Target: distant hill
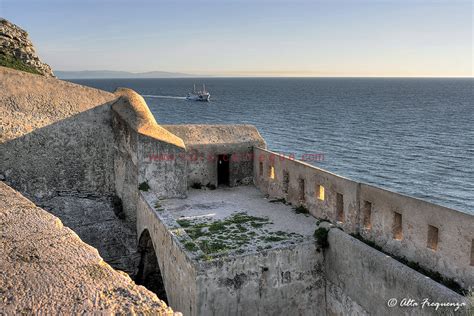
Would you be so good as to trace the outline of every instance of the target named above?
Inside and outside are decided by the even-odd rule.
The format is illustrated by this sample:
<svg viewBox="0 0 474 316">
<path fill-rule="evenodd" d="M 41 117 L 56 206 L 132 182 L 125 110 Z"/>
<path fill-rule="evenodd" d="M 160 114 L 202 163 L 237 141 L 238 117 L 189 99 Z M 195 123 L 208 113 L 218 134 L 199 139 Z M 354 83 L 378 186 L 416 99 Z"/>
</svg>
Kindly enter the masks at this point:
<svg viewBox="0 0 474 316">
<path fill-rule="evenodd" d="M 113 79 L 128 78 L 177 78 L 196 77 L 200 76 L 196 75 L 182 73 L 178 73 L 158 71 L 145 72 L 141 73 L 137 73 L 122 71 L 99 70 L 95 71 L 55 71 L 56 76 L 61 79 L 108 79 L 115 78 Z"/>
</svg>

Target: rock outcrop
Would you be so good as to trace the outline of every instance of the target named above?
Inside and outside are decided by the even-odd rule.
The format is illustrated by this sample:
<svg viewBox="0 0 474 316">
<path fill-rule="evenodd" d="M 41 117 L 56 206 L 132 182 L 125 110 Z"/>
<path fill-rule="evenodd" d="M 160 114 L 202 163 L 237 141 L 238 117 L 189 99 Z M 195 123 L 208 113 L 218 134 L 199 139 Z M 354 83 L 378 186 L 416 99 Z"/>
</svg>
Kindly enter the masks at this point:
<svg viewBox="0 0 474 316">
<path fill-rule="evenodd" d="M 36 54 L 34 46 L 28 36 L 28 33 L 16 25 L 3 18 L 0 18 L 0 65 L 25 71 L 39 74 L 50 77 L 55 77 L 50 66 L 42 62 Z"/>
</svg>

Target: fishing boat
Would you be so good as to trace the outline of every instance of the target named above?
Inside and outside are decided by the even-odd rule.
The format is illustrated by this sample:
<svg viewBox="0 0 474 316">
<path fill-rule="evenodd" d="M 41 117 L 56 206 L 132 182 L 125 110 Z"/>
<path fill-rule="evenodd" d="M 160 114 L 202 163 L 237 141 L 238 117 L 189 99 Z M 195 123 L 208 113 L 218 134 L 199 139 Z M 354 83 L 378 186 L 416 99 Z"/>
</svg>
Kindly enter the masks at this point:
<svg viewBox="0 0 474 316">
<path fill-rule="evenodd" d="M 196 85 L 194 84 L 192 92 L 188 93 L 186 99 L 192 101 L 199 101 L 208 102 L 210 99 L 210 94 L 206 89 L 204 84 L 203 83 L 202 90 L 197 91 L 196 89 Z"/>
</svg>

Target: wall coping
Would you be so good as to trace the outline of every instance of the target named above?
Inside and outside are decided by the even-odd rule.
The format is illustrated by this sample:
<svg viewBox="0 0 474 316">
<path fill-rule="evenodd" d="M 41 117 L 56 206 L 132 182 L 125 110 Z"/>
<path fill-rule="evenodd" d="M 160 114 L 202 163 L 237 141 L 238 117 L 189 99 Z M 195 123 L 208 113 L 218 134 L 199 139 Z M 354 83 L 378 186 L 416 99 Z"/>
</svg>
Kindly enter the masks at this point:
<svg viewBox="0 0 474 316">
<path fill-rule="evenodd" d="M 141 96 L 136 92 L 131 89 L 123 88 L 119 88 L 113 93 L 119 97 L 112 105 L 112 110 L 116 112 L 123 120 L 127 122 L 132 129 L 138 133 L 155 139 L 160 141 L 165 142 L 184 149 L 186 148 L 183 140 L 162 127 L 158 124 L 142 96 Z"/>
<path fill-rule="evenodd" d="M 356 184 L 377 190 L 383 193 L 385 192 L 391 194 L 397 195 L 410 200 L 416 203 L 420 203 L 430 207 L 435 207 L 443 211 L 460 213 L 462 216 L 466 216 L 466 219 L 473 219 L 474 215 L 469 213 L 447 207 L 428 201 L 408 195 L 373 185 L 362 182 L 358 182 L 354 180 L 347 178 L 331 172 L 312 165 L 308 163 L 295 159 L 291 159 L 284 155 L 259 147 L 255 147 L 258 149 L 282 158 L 288 159 L 297 163 L 305 166 L 322 172 L 339 178 L 345 180 L 350 181 Z M 258 157 L 255 158 L 258 159 Z"/>
<path fill-rule="evenodd" d="M 226 145 L 247 144 L 258 145 L 256 146 L 266 145 L 264 140 L 255 126 L 248 124 L 178 124 L 174 125 L 164 125 L 162 126 L 184 140 L 187 145 Z"/>
<path fill-rule="evenodd" d="M 319 171 L 338 178 L 349 181 L 354 182 L 354 184 L 359 184 L 359 183 L 353 180 L 339 175 L 326 170 L 315 166 L 300 160 L 294 159 L 292 159 L 289 157 L 279 153 L 271 151 L 271 150 L 259 147 L 256 147 L 256 149 L 261 150 L 279 157 L 281 157 L 294 162 L 305 166 Z M 254 158 L 258 159 L 258 156 Z"/>
</svg>

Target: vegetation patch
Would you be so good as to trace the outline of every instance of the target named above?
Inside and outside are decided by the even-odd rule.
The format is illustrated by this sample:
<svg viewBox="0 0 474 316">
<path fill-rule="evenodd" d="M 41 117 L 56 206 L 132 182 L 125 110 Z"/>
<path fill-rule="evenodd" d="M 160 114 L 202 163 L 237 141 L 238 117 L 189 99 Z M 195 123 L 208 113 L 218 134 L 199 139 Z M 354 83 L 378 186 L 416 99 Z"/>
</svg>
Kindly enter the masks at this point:
<svg viewBox="0 0 474 316">
<path fill-rule="evenodd" d="M 454 280 L 450 278 L 445 277 L 438 272 L 422 267 L 418 262 L 411 261 L 404 257 L 394 255 L 385 251 L 379 246 L 372 241 L 366 239 L 359 234 L 351 234 L 351 236 L 363 242 L 369 246 L 389 256 L 405 265 L 422 274 L 428 277 L 454 291 L 461 295 L 465 296 L 469 294 L 469 291 L 465 289 L 458 283 Z"/>
<path fill-rule="evenodd" d="M 0 66 L 2 66 L 18 70 L 35 74 L 41 74 L 35 67 L 27 64 L 21 60 L 14 57 L 10 55 L 6 55 L 2 53 L 0 53 Z"/>
<path fill-rule="evenodd" d="M 177 220 L 177 222 L 180 226 L 184 228 L 189 227 L 192 225 L 191 221 L 186 219 L 180 219 L 182 220 Z"/>
<path fill-rule="evenodd" d="M 207 254 L 219 253 L 229 249 L 224 242 L 220 241 L 212 240 L 203 240 L 199 242 L 199 245 L 202 251 Z"/>
<path fill-rule="evenodd" d="M 304 206 L 302 205 L 300 205 L 294 208 L 293 209 L 295 213 L 300 214 L 309 214 L 309 210 Z"/>
<path fill-rule="evenodd" d="M 198 250 L 199 249 L 197 245 L 193 242 L 189 242 L 189 241 L 185 243 L 184 246 L 187 250 L 193 252 Z"/>
<path fill-rule="evenodd" d="M 282 231 L 270 232 L 262 227 L 272 224 L 268 218 L 252 216 L 242 212 L 232 214 L 228 218 L 213 221 L 207 218 L 185 219 L 178 219 L 177 222 L 194 242 L 206 255 L 215 256 L 223 255 L 232 252 L 237 254 L 246 252 L 246 249 L 258 249 L 257 244 L 261 243 L 260 249 L 264 248 L 261 246 L 269 247 L 267 243 L 293 241 L 303 237 L 295 233 L 287 233 Z"/>
<path fill-rule="evenodd" d="M 209 183 L 205 186 L 210 190 L 215 190 L 216 188 L 217 187 L 213 184 Z"/>
<path fill-rule="evenodd" d="M 202 184 L 197 182 L 194 182 L 191 186 L 191 188 L 196 189 L 200 189 L 202 188 Z"/>
<path fill-rule="evenodd" d="M 317 245 L 324 249 L 328 247 L 329 247 L 328 238 L 328 234 L 329 230 L 326 228 L 320 227 L 315 230 L 314 235 Z"/>
<path fill-rule="evenodd" d="M 143 182 L 139 185 L 138 189 L 141 191 L 149 191 L 150 188 L 147 182 Z"/>
<path fill-rule="evenodd" d="M 221 221 L 217 221 L 212 223 L 211 223 L 209 227 L 209 231 L 211 232 L 215 232 L 222 231 L 226 229 L 226 226 L 225 222 Z"/>
</svg>

